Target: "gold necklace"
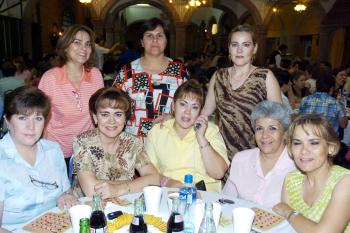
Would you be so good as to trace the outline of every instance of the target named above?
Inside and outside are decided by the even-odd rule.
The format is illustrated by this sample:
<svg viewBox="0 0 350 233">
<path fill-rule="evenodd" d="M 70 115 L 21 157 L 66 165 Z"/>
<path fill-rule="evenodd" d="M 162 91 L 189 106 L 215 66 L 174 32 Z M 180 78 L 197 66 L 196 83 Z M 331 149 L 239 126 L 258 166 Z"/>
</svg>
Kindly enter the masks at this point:
<svg viewBox="0 0 350 233">
<path fill-rule="evenodd" d="M 249 77 L 249 76 L 253 70 L 251 65 L 250 64 L 248 71 L 244 74 L 239 76 L 239 78 L 235 78 L 233 74 L 233 73 L 237 73 L 236 72 L 234 65 L 231 70 L 234 70 L 232 71 L 231 72 L 231 76 L 230 74 L 231 80 L 236 81 L 240 81 L 244 80 L 243 81 L 248 77 Z M 244 79 L 243 79 L 240 77 L 244 77 Z"/>
</svg>

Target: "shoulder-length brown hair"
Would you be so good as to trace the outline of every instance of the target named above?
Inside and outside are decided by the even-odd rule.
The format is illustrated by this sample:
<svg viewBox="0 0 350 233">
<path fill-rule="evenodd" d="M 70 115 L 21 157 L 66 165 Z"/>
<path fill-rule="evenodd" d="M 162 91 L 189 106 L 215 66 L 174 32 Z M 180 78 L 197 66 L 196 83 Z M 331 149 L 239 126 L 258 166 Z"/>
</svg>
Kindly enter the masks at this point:
<svg viewBox="0 0 350 233">
<path fill-rule="evenodd" d="M 67 55 L 66 54 L 66 50 L 74 40 L 76 35 L 79 31 L 83 31 L 89 34 L 91 43 L 91 53 L 89 58 L 85 64 L 84 63 L 84 67 L 88 70 L 90 70 L 95 64 L 96 58 L 95 45 L 94 40 L 95 42 L 95 35 L 93 31 L 88 27 L 84 25 L 75 24 L 66 29 L 62 36 L 58 41 L 57 45 L 56 50 L 58 57 L 58 64 L 60 67 L 67 63 L 68 59 Z"/>
</svg>

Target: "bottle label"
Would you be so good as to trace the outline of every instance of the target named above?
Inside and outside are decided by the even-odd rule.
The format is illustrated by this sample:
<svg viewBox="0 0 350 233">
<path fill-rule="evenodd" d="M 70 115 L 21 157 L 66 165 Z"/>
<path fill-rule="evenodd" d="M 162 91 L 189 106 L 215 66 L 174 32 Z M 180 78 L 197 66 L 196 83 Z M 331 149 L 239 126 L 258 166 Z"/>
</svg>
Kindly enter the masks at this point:
<svg viewBox="0 0 350 233">
<path fill-rule="evenodd" d="M 182 215 L 175 215 L 174 219 L 174 223 L 179 223 L 183 222 L 183 218 Z"/>
<path fill-rule="evenodd" d="M 138 217 L 134 217 L 132 220 L 132 224 L 138 226 L 139 224 L 139 218 Z"/>
<path fill-rule="evenodd" d="M 90 228 L 90 233 L 108 233 L 108 229 L 107 226 L 103 228 L 98 228 L 96 229 Z"/>
</svg>

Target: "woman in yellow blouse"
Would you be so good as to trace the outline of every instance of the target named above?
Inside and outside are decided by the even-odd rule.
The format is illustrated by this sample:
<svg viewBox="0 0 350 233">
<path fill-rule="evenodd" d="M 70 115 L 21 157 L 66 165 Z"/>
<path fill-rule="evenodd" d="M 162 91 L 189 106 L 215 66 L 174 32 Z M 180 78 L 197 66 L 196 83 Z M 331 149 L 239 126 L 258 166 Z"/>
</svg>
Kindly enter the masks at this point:
<svg viewBox="0 0 350 233">
<path fill-rule="evenodd" d="M 338 138 L 332 127 L 323 116 L 315 114 L 305 114 L 296 118 L 289 128 L 288 137 L 288 148 L 299 170 L 289 173 L 285 179 L 282 197 L 282 203 L 277 204 L 273 209 L 276 212 L 286 218 L 293 227 L 299 233 L 331 233 L 350 232 L 350 188 L 350 171 L 344 168 L 332 164 L 332 159 L 337 153 L 340 146 Z"/>
<path fill-rule="evenodd" d="M 185 174 L 192 173 L 195 183 L 203 180 L 208 191 L 215 192 L 221 192 L 221 179 L 224 175 L 228 167 L 227 151 L 222 137 L 217 126 L 214 123 L 208 122 L 208 117 L 199 114 L 204 104 L 205 93 L 198 81 L 192 79 L 179 86 L 174 95 L 174 104 L 173 106 L 174 118 L 163 123 L 163 127 L 159 124 L 155 125 L 149 132 L 145 145 L 145 149 L 155 167 L 161 175 L 161 186 L 174 187 L 183 186 L 182 182 Z"/>
</svg>

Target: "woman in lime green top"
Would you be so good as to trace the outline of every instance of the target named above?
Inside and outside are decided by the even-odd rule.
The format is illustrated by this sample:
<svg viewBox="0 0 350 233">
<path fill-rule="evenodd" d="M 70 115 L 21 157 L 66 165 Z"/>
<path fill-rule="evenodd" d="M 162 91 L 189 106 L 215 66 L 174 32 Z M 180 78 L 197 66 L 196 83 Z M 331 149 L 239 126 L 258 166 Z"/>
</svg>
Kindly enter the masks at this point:
<svg viewBox="0 0 350 233">
<path fill-rule="evenodd" d="M 316 114 L 305 114 L 297 117 L 290 127 L 288 133 L 288 148 L 299 170 L 289 173 L 285 179 L 282 197 L 282 202 L 273 207 L 274 211 L 286 218 L 293 227 L 299 233 L 333 233 L 350 232 L 350 171 L 346 169 L 332 164 L 332 159 L 337 153 L 340 146 L 338 138 L 332 127 L 324 117 Z"/>
</svg>

